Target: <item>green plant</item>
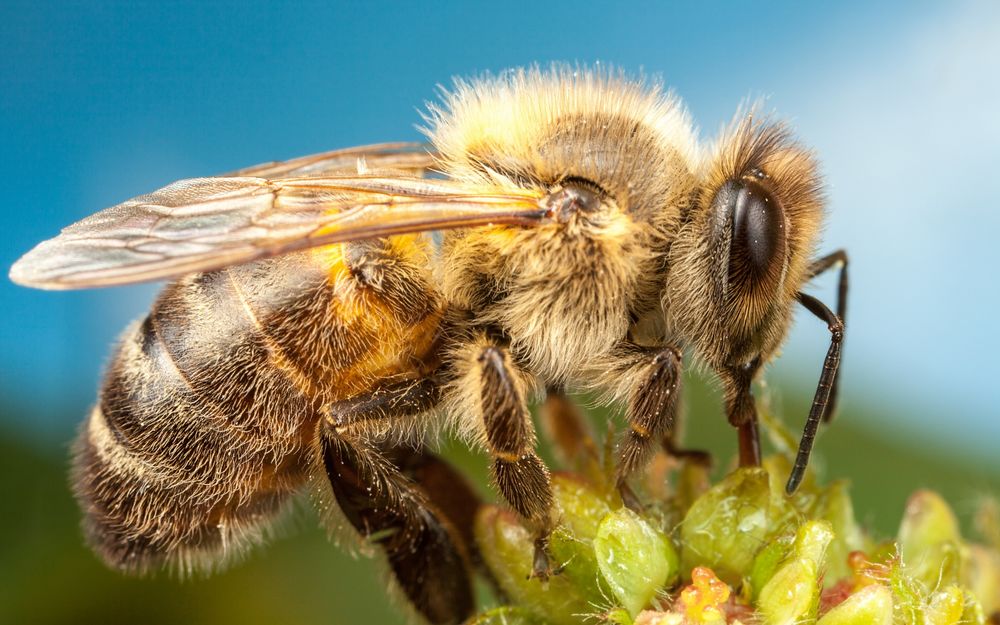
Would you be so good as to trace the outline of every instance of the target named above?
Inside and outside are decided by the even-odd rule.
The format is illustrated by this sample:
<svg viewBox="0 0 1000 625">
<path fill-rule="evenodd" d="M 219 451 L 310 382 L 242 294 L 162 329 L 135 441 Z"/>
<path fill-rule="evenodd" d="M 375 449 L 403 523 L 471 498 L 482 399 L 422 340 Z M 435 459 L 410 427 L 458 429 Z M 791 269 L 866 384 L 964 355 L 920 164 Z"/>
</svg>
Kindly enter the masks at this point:
<svg viewBox="0 0 1000 625">
<path fill-rule="evenodd" d="M 846 482 L 836 481 L 822 486 L 811 474 L 793 496 L 785 495 L 782 481 L 790 469 L 784 456 L 771 456 L 761 468 L 738 469 L 711 486 L 707 467 L 697 462 L 660 456 L 647 477 L 646 509 L 636 512 L 624 507 L 598 463 L 585 463 L 578 472 L 556 474 L 553 481 L 560 523 L 551 540 L 550 551 L 561 572 L 544 584 L 529 578 L 532 538 L 514 514 L 494 506 L 480 511 L 475 530 L 481 553 L 508 605 L 479 614 L 474 623 L 567 625 L 584 621 L 634 625 L 740 624 L 781 625 L 949 625 L 997 622 L 1000 605 L 1000 510 L 994 500 L 983 503 L 976 519 L 983 543 L 972 543 L 961 536 L 955 514 L 938 494 L 921 490 L 911 496 L 895 540 L 879 541 L 857 524 Z"/>
</svg>

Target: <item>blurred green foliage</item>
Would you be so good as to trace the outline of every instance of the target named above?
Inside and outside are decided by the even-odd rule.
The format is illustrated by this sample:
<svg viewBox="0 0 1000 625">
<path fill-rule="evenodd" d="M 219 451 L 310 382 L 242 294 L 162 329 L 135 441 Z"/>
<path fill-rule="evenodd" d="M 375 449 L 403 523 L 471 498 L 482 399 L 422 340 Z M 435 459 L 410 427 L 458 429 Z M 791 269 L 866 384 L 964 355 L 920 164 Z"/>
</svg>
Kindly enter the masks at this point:
<svg viewBox="0 0 1000 625">
<path fill-rule="evenodd" d="M 181 581 L 163 575 L 149 579 L 130 579 L 105 568 L 84 546 L 78 529 L 79 515 L 66 479 L 68 431 L 59 442 L 39 443 L 13 431 L 0 431 L 0 491 L 6 506 L 0 518 L 0 623 L 125 623 L 246 624 L 263 623 L 328 624 L 405 622 L 404 614 L 386 596 L 383 572 L 376 561 L 353 557 L 329 541 L 308 506 L 303 504 L 280 538 L 220 575 Z M 1000 493 L 1000 475 L 959 458 L 942 456 L 937 450 L 915 447 L 905 432 L 893 440 L 873 435 L 864 425 L 876 422 L 879 413 L 860 408 L 855 397 L 843 414 L 820 434 L 817 459 L 825 478 L 848 478 L 858 519 L 878 536 L 894 536 L 907 498 L 916 488 L 932 488 L 948 498 L 967 526 L 979 496 L 987 492 Z M 716 393 L 693 377 L 685 385 L 686 445 L 712 451 L 719 474 L 729 469 L 737 438 L 723 418 Z M 478 484 L 483 494 L 492 498 L 486 483 L 487 459 L 453 442 L 445 444 L 445 454 Z M 798 426 L 810 399 L 807 393 L 790 392 L 771 410 Z M 596 414 L 594 431 L 603 432 L 606 415 Z M 11 423 L 9 414 L 0 417 L 0 423 Z"/>
</svg>

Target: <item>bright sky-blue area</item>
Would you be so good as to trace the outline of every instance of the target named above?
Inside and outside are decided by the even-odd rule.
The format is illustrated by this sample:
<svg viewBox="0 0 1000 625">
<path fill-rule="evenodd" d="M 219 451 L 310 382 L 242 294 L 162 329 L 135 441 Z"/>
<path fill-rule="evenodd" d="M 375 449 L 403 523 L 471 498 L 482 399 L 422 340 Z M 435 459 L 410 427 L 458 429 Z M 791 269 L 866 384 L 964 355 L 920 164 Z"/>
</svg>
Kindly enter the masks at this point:
<svg viewBox="0 0 1000 625">
<path fill-rule="evenodd" d="M 844 389 L 875 404 L 910 426 L 986 455 L 1000 434 L 996 355 L 1000 346 L 994 318 L 1000 299 L 994 261 L 1000 224 L 994 172 L 1000 159 L 1000 9 L 996 3 L 692 3 L 688 5 L 555 3 L 313 4 L 190 2 L 7 2 L 0 9 L 0 168 L 5 174 L 0 265 L 6 267 L 31 246 L 79 217 L 174 180 L 332 148 L 379 141 L 417 139 L 418 108 L 453 76 L 553 60 L 608 63 L 660 76 L 684 98 L 707 138 L 712 136 L 745 98 L 761 96 L 822 156 L 831 204 L 824 249 L 846 246 L 852 254 L 852 294 Z M 0 279 L 0 389 L 4 404 L 24 407 L 13 416 L 22 427 L 63 435 L 91 400 L 110 344 L 126 323 L 148 307 L 153 287 L 57 294 L 25 290 Z M 806 385 L 815 381 L 825 349 L 826 328 L 801 313 L 778 372 Z M 831 299 L 830 281 L 822 281 L 816 291 Z M 926 419 L 913 425 L 913 411 Z"/>
</svg>

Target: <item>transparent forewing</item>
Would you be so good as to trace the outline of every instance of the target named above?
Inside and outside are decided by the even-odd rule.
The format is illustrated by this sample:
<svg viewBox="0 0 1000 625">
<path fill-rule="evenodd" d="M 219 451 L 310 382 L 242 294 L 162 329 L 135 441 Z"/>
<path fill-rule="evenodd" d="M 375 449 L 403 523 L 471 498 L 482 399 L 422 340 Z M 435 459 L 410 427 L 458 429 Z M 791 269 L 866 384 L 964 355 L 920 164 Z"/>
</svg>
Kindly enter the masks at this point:
<svg viewBox="0 0 1000 625">
<path fill-rule="evenodd" d="M 351 176 L 269 179 L 254 177 L 219 177 L 182 180 L 154 192 L 104 210 L 64 229 L 58 237 L 41 243 L 13 266 L 10 279 L 23 285 L 49 289 L 69 289 L 108 286 L 177 277 L 183 274 L 210 270 L 324 244 L 411 232 L 492 224 L 533 225 L 546 217 L 544 203 L 540 192 L 473 188 L 453 181 L 404 176 Z"/>
<path fill-rule="evenodd" d="M 420 174 L 432 168 L 435 163 L 435 155 L 426 144 L 397 142 L 377 144 L 343 149 L 301 157 L 286 161 L 278 161 L 252 166 L 224 174 L 225 177 L 244 177 L 248 176 L 265 178 L 320 177 L 335 174 L 356 174 L 365 171 L 379 172 L 386 170 Z"/>
</svg>

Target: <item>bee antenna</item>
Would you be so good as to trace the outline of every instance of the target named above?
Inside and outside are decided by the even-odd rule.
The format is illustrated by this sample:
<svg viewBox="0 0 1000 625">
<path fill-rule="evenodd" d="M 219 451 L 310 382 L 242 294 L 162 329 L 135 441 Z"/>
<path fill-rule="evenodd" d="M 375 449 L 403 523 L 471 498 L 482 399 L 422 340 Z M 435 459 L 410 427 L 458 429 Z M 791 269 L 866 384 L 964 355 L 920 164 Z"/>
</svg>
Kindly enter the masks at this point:
<svg viewBox="0 0 1000 625">
<path fill-rule="evenodd" d="M 819 300 L 807 294 L 799 292 L 797 296 L 798 301 L 818 318 L 826 322 L 831 333 L 831 340 L 809 414 L 800 441 L 796 459 L 786 486 L 786 493 L 793 494 L 802 482 L 819 425 L 825 415 L 840 362 L 842 344 L 844 336 L 844 324 L 841 318 Z"/>
</svg>

